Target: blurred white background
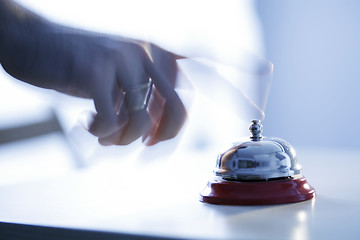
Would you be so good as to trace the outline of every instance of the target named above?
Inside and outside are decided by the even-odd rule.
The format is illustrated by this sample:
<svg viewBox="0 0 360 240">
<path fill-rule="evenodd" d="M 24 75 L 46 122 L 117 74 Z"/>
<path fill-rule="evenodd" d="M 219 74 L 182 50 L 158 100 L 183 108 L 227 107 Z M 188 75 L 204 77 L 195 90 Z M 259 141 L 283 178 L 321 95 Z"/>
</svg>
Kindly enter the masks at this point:
<svg viewBox="0 0 360 240">
<path fill-rule="evenodd" d="M 283 0 L 263 1 L 259 0 L 257 4 L 258 13 L 262 23 L 266 49 L 266 56 L 274 65 L 274 75 L 272 88 L 266 111 L 267 115 L 265 123 L 267 135 L 276 135 L 287 140 L 294 145 L 302 145 L 310 147 L 344 148 L 351 149 L 360 147 L 358 137 L 360 130 L 357 125 L 360 114 L 360 109 L 358 105 L 360 98 L 359 90 L 360 86 L 360 65 L 359 61 L 360 51 L 360 32 L 359 28 L 360 18 L 360 2 L 353 0 L 319 0 L 291 1 Z"/>
</svg>

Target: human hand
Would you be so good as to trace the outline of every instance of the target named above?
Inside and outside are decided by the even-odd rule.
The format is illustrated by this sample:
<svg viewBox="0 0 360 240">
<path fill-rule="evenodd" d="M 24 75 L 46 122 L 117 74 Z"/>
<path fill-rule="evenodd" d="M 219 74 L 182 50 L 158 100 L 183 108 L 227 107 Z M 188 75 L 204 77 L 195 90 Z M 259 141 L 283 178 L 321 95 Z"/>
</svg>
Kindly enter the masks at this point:
<svg viewBox="0 0 360 240">
<path fill-rule="evenodd" d="M 114 107 L 116 114 L 115 128 L 109 128 L 108 122 L 101 117 L 99 110 L 90 127 L 90 131 L 95 135 L 99 136 L 99 142 L 104 145 L 126 145 L 141 137 L 143 141 L 149 146 L 175 137 L 180 130 L 186 118 L 186 111 L 180 99 L 174 90 L 177 76 L 178 68 L 175 60 L 180 57 L 157 46 L 146 42 L 133 42 L 125 48 L 126 62 L 126 66 L 122 66 L 118 77 L 121 84 L 117 83 L 112 89 L 113 96 L 112 105 Z M 109 104 L 110 99 L 104 98 L 105 93 L 99 93 L 99 100 L 94 102 L 98 109 L 102 109 Z M 124 56 L 124 52 L 118 55 Z M 149 90 L 147 86 L 153 86 Z M 122 59 L 117 61 L 124 62 Z"/>
<path fill-rule="evenodd" d="M 67 28 L 50 22 L 22 8 L 25 14 L 10 14 L 4 23 L 8 24 L 1 27 L 1 49 L 0 61 L 5 70 L 11 75 L 18 79 L 36 86 L 52 89 L 79 97 L 84 97 L 93 99 L 97 111 L 92 117 L 89 129 L 91 133 L 98 137 L 100 143 L 104 145 L 126 145 L 141 137 L 147 145 L 152 145 L 175 137 L 183 125 L 187 115 L 183 104 L 174 89 L 178 70 L 176 60 L 180 57 L 153 44 L 146 42 L 114 36 L 104 35 Z M 149 83 L 150 78 L 152 89 L 149 93 L 149 101 L 145 101 L 148 89 L 143 87 Z"/>
</svg>

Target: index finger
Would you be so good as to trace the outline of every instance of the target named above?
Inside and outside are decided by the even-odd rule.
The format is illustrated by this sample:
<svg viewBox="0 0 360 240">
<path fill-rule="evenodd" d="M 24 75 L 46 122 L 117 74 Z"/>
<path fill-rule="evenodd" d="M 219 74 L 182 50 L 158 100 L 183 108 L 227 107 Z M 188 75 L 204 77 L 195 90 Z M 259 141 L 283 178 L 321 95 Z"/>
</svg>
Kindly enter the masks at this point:
<svg viewBox="0 0 360 240">
<path fill-rule="evenodd" d="M 153 145 L 161 141 L 170 139 L 176 136 L 185 122 L 187 115 L 185 107 L 174 89 L 178 70 L 175 55 L 162 49 L 154 47 L 151 52 L 152 61 L 148 61 L 146 65 L 146 69 L 149 75 L 152 79 L 156 88 L 165 101 L 164 102 L 162 112 L 159 123 L 150 139 L 146 144 L 149 145 Z"/>
</svg>

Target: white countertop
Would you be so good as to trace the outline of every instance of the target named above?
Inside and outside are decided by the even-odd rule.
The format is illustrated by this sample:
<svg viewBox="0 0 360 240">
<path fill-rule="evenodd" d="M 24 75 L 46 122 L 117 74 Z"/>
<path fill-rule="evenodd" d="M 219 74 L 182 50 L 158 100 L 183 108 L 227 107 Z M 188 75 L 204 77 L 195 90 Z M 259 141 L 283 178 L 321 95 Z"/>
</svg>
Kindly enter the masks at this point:
<svg viewBox="0 0 360 240">
<path fill-rule="evenodd" d="M 199 193 L 205 186 L 217 156 L 199 152 L 175 152 L 172 156 L 153 158 L 147 153 L 137 159 L 131 153 L 123 157 L 112 154 L 102 156 L 103 160 L 85 169 L 47 180 L 0 186 L 0 221 L 18 223 L 113 232 L 182 238 L 226 239 L 356 239 L 360 233 L 360 189 L 358 175 L 360 151 L 352 151 L 328 149 L 317 149 L 299 148 L 297 152 L 308 181 L 318 192 L 315 200 L 292 204 L 261 206 L 222 206 L 199 203 Z"/>
</svg>

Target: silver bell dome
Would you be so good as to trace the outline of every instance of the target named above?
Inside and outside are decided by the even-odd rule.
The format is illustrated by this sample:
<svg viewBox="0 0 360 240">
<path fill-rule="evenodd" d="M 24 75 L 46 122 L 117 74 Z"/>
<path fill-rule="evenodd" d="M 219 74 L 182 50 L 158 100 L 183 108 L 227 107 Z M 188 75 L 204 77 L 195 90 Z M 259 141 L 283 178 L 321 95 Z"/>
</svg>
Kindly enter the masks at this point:
<svg viewBox="0 0 360 240">
<path fill-rule="evenodd" d="M 278 138 L 267 138 L 262 136 L 262 130 L 263 128 L 260 120 L 252 120 L 252 123 L 249 128 L 251 136 L 242 142 L 235 143 L 233 147 L 218 156 L 215 172 L 216 175 L 226 180 L 249 181 L 264 181 L 281 179 L 292 178 L 297 175 L 301 174 L 301 167 L 297 162 L 297 158 L 295 150 L 289 143 L 282 139 Z"/>
</svg>

